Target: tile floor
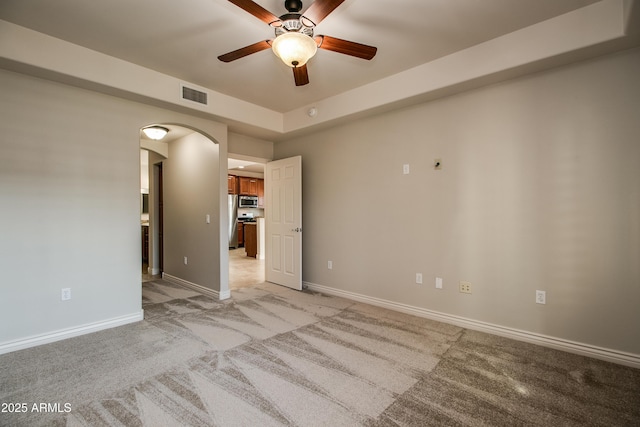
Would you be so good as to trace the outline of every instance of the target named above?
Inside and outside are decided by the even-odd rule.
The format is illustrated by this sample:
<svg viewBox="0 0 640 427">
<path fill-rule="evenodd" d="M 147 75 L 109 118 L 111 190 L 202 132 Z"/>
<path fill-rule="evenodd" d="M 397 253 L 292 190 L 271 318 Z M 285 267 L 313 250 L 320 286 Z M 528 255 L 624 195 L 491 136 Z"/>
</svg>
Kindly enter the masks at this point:
<svg viewBox="0 0 640 427">
<path fill-rule="evenodd" d="M 265 265 L 265 261 L 250 257 L 247 257 L 245 249 L 241 247 L 236 249 L 229 249 L 229 289 L 238 289 L 258 284 L 265 281 L 265 275 L 264 271 Z M 160 275 L 156 276 L 152 276 L 147 273 L 147 265 L 143 263 L 142 270 L 142 281 L 145 282 L 160 278 Z"/>
<path fill-rule="evenodd" d="M 245 249 L 241 247 L 236 249 L 229 249 L 229 289 L 238 289 L 261 283 L 265 281 L 265 261 L 251 257 L 247 257 Z"/>
</svg>

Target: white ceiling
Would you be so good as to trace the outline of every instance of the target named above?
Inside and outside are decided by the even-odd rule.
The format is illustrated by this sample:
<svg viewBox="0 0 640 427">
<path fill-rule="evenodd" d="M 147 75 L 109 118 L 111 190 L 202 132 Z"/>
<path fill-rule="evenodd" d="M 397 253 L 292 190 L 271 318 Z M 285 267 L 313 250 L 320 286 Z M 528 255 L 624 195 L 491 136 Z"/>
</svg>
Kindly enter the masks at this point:
<svg viewBox="0 0 640 427">
<path fill-rule="evenodd" d="M 261 21 L 226 0 L 104 0 L 98 1 L 76 0 L 1 0 L 0 5 L 0 19 L 149 68 L 200 86 L 280 112 L 286 112 L 379 80 L 483 42 L 596 2 L 589 0 L 347 0 L 316 27 L 316 34 L 325 34 L 379 47 L 377 56 L 370 62 L 321 49 L 308 65 L 311 84 L 301 87 L 294 86 L 292 73 L 269 49 L 229 63 L 221 63 L 216 56 L 265 39 L 273 38 L 273 30 Z M 276 15 L 286 13 L 282 0 L 255 0 L 259 4 Z M 313 1 L 303 1 L 305 10 Z"/>
<path fill-rule="evenodd" d="M 243 173 L 257 173 L 259 174 L 264 173 L 265 165 L 263 164 L 252 161 L 230 158 L 228 160 L 228 169 L 231 174 L 243 175 Z"/>
</svg>

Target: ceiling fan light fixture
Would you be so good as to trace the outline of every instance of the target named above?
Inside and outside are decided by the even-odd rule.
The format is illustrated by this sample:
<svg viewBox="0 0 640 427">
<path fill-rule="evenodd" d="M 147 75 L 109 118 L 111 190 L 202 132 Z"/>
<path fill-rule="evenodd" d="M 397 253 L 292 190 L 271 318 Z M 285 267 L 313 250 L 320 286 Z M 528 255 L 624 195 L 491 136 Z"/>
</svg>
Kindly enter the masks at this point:
<svg viewBox="0 0 640 427">
<path fill-rule="evenodd" d="M 142 130 L 145 134 L 148 137 L 153 140 L 160 140 L 164 138 L 169 131 L 167 128 L 159 126 L 150 126 L 148 127 L 142 129 Z"/>
<path fill-rule="evenodd" d="M 306 64 L 308 60 L 312 58 L 317 53 L 317 44 L 312 38 L 304 34 L 296 32 L 287 32 L 276 37 L 272 44 L 272 48 L 275 54 L 289 67 L 300 67 Z"/>
</svg>

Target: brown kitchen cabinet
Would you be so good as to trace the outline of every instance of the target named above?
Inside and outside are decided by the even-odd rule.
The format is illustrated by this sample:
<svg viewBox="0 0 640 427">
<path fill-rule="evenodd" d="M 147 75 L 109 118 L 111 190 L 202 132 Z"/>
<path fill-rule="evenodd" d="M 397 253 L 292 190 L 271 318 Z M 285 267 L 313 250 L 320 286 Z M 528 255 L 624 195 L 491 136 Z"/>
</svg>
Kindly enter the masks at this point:
<svg viewBox="0 0 640 427">
<path fill-rule="evenodd" d="M 237 225 L 238 237 L 238 247 L 242 247 L 244 244 L 244 223 L 240 221 L 239 220 Z"/>
<path fill-rule="evenodd" d="M 257 253 L 257 223 L 252 222 L 244 224 L 245 251 L 248 257 L 256 257 Z"/>
<path fill-rule="evenodd" d="M 236 176 L 232 175 L 228 175 L 228 194 L 238 194 L 238 181 Z"/>
<path fill-rule="evenodd" d="M 141 225 L 142 245 L 142 258 L 143 262 L 148 262 L 149 256 L 149 226 L 147 225 L 143 225 L 142 227 Z"/>
<path fill-rule="evenodd" d="M 239 194 L 249 196 L 258 196 L 258 178 L 242 177 L 238 177 L 239 183 Z"/>
<path fill-rule="evenodd" d="M 258 207 L 260 208 L 264 208 L 264 180 L 262 179 L 258 179 L 257 186 L 258 186 L 257 190 L 258 202 Z"/>
</svg>

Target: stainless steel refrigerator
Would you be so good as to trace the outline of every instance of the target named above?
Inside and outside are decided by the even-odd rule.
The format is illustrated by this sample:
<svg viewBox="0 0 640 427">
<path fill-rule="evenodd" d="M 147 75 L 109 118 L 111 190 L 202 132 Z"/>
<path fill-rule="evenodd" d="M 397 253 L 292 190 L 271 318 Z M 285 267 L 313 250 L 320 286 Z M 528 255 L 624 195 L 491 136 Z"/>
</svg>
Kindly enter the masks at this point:
<svg viewBox="0 0 640 427">
<path fill-rule="evenodd" d="M 238 195 L 228 195 L 228 204 L 229 226 L 229 248 L 238 248 Z"/>
</svg>

